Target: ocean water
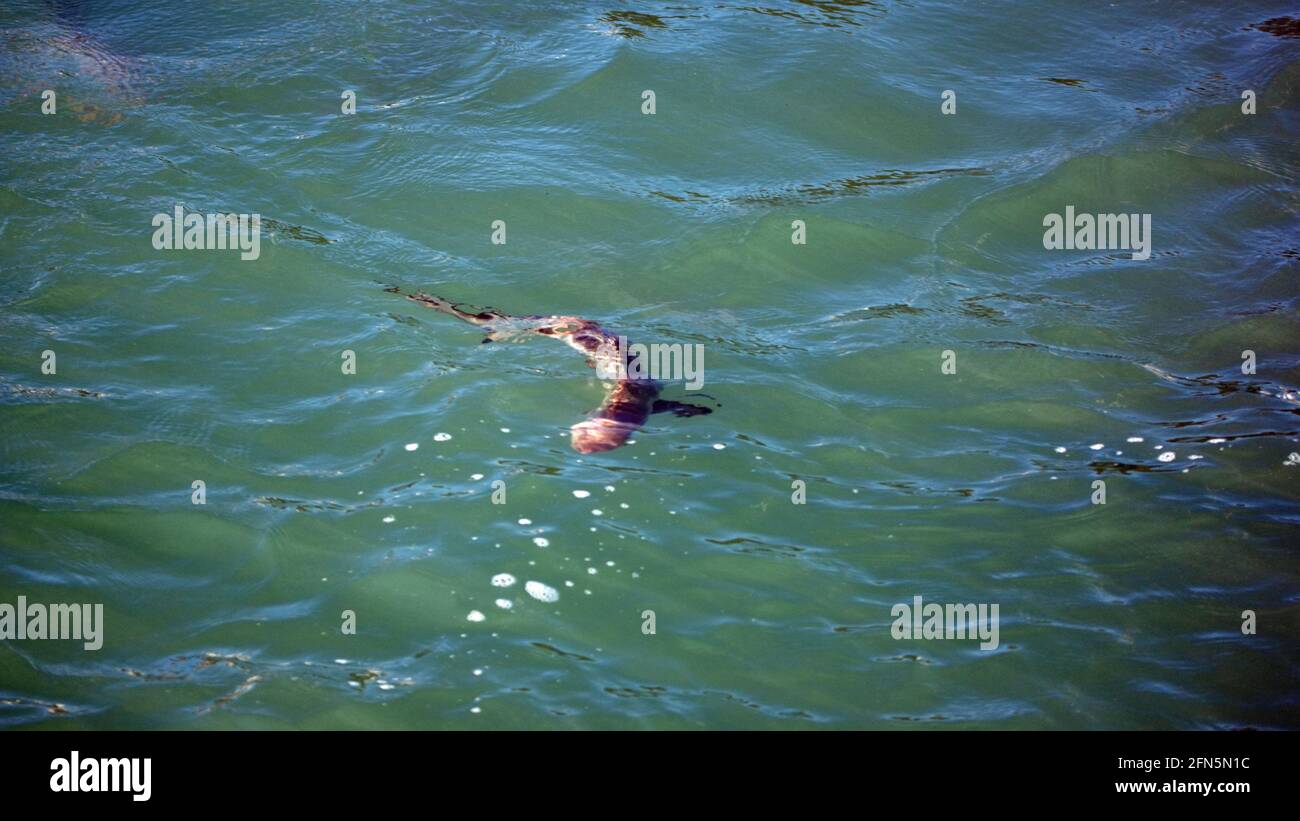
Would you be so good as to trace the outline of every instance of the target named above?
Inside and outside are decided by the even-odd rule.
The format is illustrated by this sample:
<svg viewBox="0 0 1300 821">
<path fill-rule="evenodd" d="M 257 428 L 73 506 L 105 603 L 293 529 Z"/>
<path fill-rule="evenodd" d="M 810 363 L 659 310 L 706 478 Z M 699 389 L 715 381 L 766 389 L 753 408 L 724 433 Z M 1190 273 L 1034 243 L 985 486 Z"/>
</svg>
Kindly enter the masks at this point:
<svg viewBox="0 0 1300 821">
<path fill-rule="evenodd" d="M 102 603 L 103 643 L 0 639 L 0 726 L 32 728 L 1297 728 L 1300 665 L 1300 442 L 1299 26 L 1288 3 L 840 2 L 266 3 L 5 3 L 0 29 L 0 603 Z M 569 448 L 568 428 L 600 403 L 604 387 L 576 353 L 545 338 L 483 346 L 475 329 L 384 291 L 394 285 L 513 313 L 587 316 L 635 340 L 701 345 L 710 416 L 655 416 L 627 447 L 583 456 Z M 260 252 L 155 250 L 153 218 L 184 211 L 260 214 Z M 1151 215 L 1150 252 L 1044 248 L 1044 217 L 1075 211 Z M 922 601 L 998 605 L 998 642 L 894 638 L 894 607 Z M 668 384 L 664 397 L 694 402 L 682 384 Z"/>
</svg>

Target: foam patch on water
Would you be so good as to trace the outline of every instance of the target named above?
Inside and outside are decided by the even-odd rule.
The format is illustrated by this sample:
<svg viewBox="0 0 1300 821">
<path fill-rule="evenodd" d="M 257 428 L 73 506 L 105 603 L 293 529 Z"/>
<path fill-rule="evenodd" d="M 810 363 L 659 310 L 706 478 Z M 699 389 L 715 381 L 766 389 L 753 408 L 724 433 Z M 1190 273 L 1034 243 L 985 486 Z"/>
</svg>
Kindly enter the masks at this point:
<svg viewBox="0 0 1300 821">
<path fill-rule="evenodd" d="M 414 443 L 407 443 L 404 447 L 406 451 L 414 451 L 418 449 L 419 445 L 413 442 Z"/>
<path fill-rule="evenodd" d="M 589 497 L 591 492 L 584 490 L 574 490 L 572 492 L 575 497 L 580 499 Z"/>
<path fill-rule="evenodd" d="M 496 606 L 502 609 L 508 610 L 512 608 L 513 604 L 510 600 L 500 598 L 495 600 Z"/>
<path fill-rule="evenodd" d="M 484 614 L 477 610 L 471 610 L 466 617 L 469 622 L 481 622 L 485 620 Z"/>
<path fill-rule="evenodd" d="M 525 589 L 528 594 L 537 600 L 549 603 L 558 601 L 560 596 L 558 591 L 554 588 L 541 582 L 533 581 L 528 581 L 525 585 Z"/>
<path fill-rule="evenodd" d="M 1171 451 L 1167 451 L 1159 454 L 1158 460 L 1162 462 L 1168 462 L 1173 461 L 1176 457 L 1176 453 Z"/>
<path fill-rule="evenodd" d="M 491 580 L 491 584 L 496 587 L 510 587 L 516 583 L 516 578 L 512 575 L 508 573 L 500 573 L 493 576 Z"/>
<path fill-rule="evenodd" d="M 536 546 L 544 548 L 549 546 L 549 540 L 544 537 L 534 537 L 533 541 Z"/>
<path fill-rule="evenodd" d="M 440 442 L 447 441 L 452 439 L 452 435 L 448 433 L 443 432 L 439 432 L 433 437 L 434 441 Z"/>
</svg>

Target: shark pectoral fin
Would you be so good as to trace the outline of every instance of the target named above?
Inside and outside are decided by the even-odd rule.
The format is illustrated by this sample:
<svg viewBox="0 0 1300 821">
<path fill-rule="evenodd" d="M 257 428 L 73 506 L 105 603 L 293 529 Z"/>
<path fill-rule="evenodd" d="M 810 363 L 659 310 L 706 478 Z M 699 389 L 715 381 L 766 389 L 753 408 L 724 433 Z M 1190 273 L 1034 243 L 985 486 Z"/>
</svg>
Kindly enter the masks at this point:
<svg viewBox="0 0 1300 821">
<path fill-rule="evenodd" d="M 713 409 L 703 406 L 667 400 L 655 400 L 650 413 L 670 412 L 679 417 L 687 417 L 712 413 Z"/>
</svg>

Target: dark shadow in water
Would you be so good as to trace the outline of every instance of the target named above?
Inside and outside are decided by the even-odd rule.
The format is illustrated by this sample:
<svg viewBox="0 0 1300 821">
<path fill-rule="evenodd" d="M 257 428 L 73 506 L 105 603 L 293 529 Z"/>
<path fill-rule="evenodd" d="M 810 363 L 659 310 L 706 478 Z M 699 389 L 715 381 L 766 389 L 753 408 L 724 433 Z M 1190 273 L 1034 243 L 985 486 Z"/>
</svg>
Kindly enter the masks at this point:
<svg viewBox="0 0 1300 821">
<path fill-rule="evenodd" d="M 655 15 L 631 11 L 610 11 L 601 16 L 600 22 L 611 25 L 615 34 L 625 38 L 640 38 L 645 36 L 645 29 L 667 29 L 668 27 L 663 18 Z"/>
<path fill-rule="evenodd" d="M 687 190 L 684 196 L 654 189 L 648 193 L 679 204 L 721 203 L 726 204 L 757 204 L 777 206 L 812 203 L 838 197 L 865 194 L 876 188 L 895 188 L 924 182 L 937 178 L 960 176 L 988 176 L 991 172 L 984 168 L 946 168 L 915 171 L 890 169 L 871 174 L 814 184 L 802 184 L 774 190 L 761 190 L 754 193 L 735 196 L 714 196 Z"/>
<path fill-rule="evenodd" d="M 789 558 L 797 557 L 808 549 L 800 546 L 779 543 L 769 544 L 755 539 L 742 537 L 723 540 L 706 538 L 705 541 L 714 544 L 724 546 L 736 546 L 733 552 L 745 554 L 760 555 L 771 555 Z"/>
<path fill-rule="evenodd" d="M 1053 305 L 1074 310 L 1093 310 L 1091 305 L 1040 293 L 1018 294 L 1002 292 L 992 294 L 962 297 L 955 309 L 945 309 L 946 312 L 953 310 L 960 316 L 981 320 L 994 325 L 1002 325 L 1011 324 L 1012 320 L 1008 313 L 985 303 L 997 301 L 1026 305 Z"/>
<path fill-rule="evenodd" d="M 842 179 L 820 184 L 807 184 L 776 192 L 762 192 L 737 198 L 738 202 L 777 205 L 812 202 L 844 196 L 869 193 L 872 188 L 892 188 L 905 186 L 939 177 L 968 176 L 988 176 L 990 172 L 982 168 L 944 168 L 918 171 L 888 169 L 874 174 Z"/>
<path fill-rule="evenodd" d="M 691 191 L 683 192 L 688 196 L 684 197 L 656 190 L 650 192 L 650 194 L 664 198 L 677 203 L 685 204 L 693 201 L 709 201 L 711 198 L 704 194 Z"/>
<path fill-rule="evenodd" d="M 273 219 L 262 217 L 260 222 L 264 228 L 272 233 L 283 234 L 292 239 L 318 244 L 328 244 L 334 241 L 329 239 L 319 232 L 306 227 L 286 224 Z"/>
<path fill-rule="evenodd" d="M 33 25 L 0 29 L 0 100 L 21 99 L 36 96 L 53 87 L 58 89 L 57 102 L 58 113 L 68 112 L 79 121 L 114 126 L 124 120 L 123 109 L 140 107 L 145 97 L 138 89 L 146 83 L 145 71 L 147 64 L 141 59 L 117 52 L 85 26 L 78 8 L 59 6 L 50 22 L 33 20 Z M 69 89 L 62 78 L 79 81 Z M 59 86 L 52 86 L 53 79 L 59 79 Z"/>
<path fill-rule="evenodd" d="M 603 691 L 618 698 L 658 698 L 666 695 L 669 691 L 664 687 L 649 685 L 640 685 L 640 688 L 622 687 L 605 687 Z"/>
<path fill-rule="evenodd" d="M 1274 35 L 1274 36 L 1291 38 L 1300 36 L 1300 19 L 1283 16 L 1267 19 L 1261 23 L 1252 24 L 1246 27 L 1246 30 L 1256 30 Z"/>
<path fill-rule="evenodd" d="M 530 642 L 532 646 L 561 657 L 574 659 L 583 662 L 594 662 L 595 659 L 576 653 L 565 651 L 551 645 L 541 642 Z"/>
<path fill-rule="evenodd" d="M 329 244 L 335 242 L 316 230 L 302 226 L 289 224 L 264 216 L 259 216 L 261 229 L 270 234 L 276 234 L 283 235 L 291 239 L 317 244 Z M 209 213 L 198 208 L 185 206 L 186 213 L 193 213 L 201 215 L 206 219 Z M 183 173 L 187 173 L 162 155 L 155 155 L 160 159 Z M 211 213 L 218 215 L 234 212 L 219 210 Z"/>
<path fill-rule="evenodd" d="M 1109 472 L 1118 473 L 1125 475 L 1132 473 L 1148 473 L 1175 472 L 1181 470 L 1181 467 L 1161 467 L 1149 465 L 1129 463 L 1112 460 L 1091 461 L 1088 466 L 1097 474 L 1103 474 Z"/>
<path fill-rule="evenodd" d="M 842 321 L 847 322 L 877 319 L 886 319 L 898 316 L 919 315 L 925 313 L 925 309 L 915 307 L 905 303 L 893 303 L 882 306 L 870 306 L 834 316 L 831 321 Z"/>
<path fill-rule="evenodd" d="M 1079 89 L 1085 91 L 1096 93 L 1096 89 L 1085 88 L 1086 81 L 1072 78 L 1041 77 L 1037 79 L 1044 81 Z"/>
<path fill-rule="evenodd" d="M 736 11 L 791 21 L 805 25 L 836 29 L 862 26 L 867 19 L 884 17 L 886 8 L 875 0 L 794 0 L 788 7 L 766 6 L 735 6 L 717 5 L 714 10 L 721 12 Z M 684 14 L 660 15 L 630 10 L 607 11 L 599 18 L 599 22 L 609 25 L 615 35 L 629 39 L 645 38 L 651 31 L 671 30 L 668 20 L 707 16 L 707 11 L 702 14 Z M 698 7 L 670 7 L 677 12 L 700 11 Z"/>
<path fill-rule="evenodd" d="M 1185 387 L 1207 389 L 1191 394 L 1195 396 L 1217 395 L 1222 396 L 1242 392 L 1281 399 L 1293 403 L 1300 403 L 1300 393 L 1294 389 L 1264 381 L 1249 381 L 1225 378 L 1217 374 L 1208 374 L 1196 377 L 1184 377 L 1150 364 L 1143 364 L 1142 367 L 1165 381 Z"/>
<path fill-rule="evenodd" d="M 796 8 L 778 8 L 766 6 L 736 6 L 738 10 L 795 21 L 803 24 L 831 28 L 857 27 L 863 25 L 863 18 L 878 18 L 884 16 L 886 9 L 879 3 L 872 0 L 794 0 Z"/>
<path fill-rule="evenodd" d="M 1168 441 L 1172 443 L 1204 443 L 1216 440 L 1230 441 L 1263 437 L 1289 437 L 1296 436 L 1300 431 L 1293 430 L 1285 431 L 1263 431 L 1251 433 L 1231 435 L 1171 437 Z"/>
<path fill-rule="evenodd" d="M 292 509 L 301 512 L 327 511 L 339 511 L 350 513 L 365 509 L 378 507 L 383 505 L 383 497 L 371 501 L 355 505 L 344 505 L 330 500 L 316 501 L 286 499 L 278 497 L 260 497 L 253 500 L 255 504 L 263 505 L 282 510 Z"/>
</svg>

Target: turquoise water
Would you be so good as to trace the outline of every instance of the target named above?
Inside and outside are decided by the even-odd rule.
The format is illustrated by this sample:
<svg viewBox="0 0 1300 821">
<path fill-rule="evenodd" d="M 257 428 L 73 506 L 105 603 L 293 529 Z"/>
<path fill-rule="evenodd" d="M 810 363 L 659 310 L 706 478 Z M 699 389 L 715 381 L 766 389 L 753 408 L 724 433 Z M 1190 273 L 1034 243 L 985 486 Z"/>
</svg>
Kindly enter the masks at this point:
<svg viewBox="0 0 1300 821">
<path fill-rule="evenodd" d="M 768 6 L 562 3 L 20 3 L 0 11 L 0 601 L 103 603 L 103 648 L 70 641 L 0 640 L 0 726 L 54 728 L 1295 728 L 1300 661 L 1299 466 L 1297 307 L 1300 41 L 1285 4 L 772 2 Z M 567 428 L 601 403 L 602 385 L 576 354 L 546 338 L 484 346 L 476 329 L 384 292 L 393 285 L 520 314 L 583 315 L 638 340 L 702 345 L 711 416 L 655 416 L 627 447 L 584 456 L 569 448 Z M 154 250 L 152 218 L 180 204 L 188 211 L 261 214 L 260 253 Z M 1151 214 L 1152 253 L 1044 249 L 1043 218 L 1070 205 L 1081 212 Z M 926 602 L 999 604 L 999 647 L 968 640 L 894 640 L 891 609 L 920 595 Z M 525 592 L 529 580 L 554 588 L 553 603 Z M 42 90 L 56 90 L 57 112 L 41 114 Z"/>
</svg>

